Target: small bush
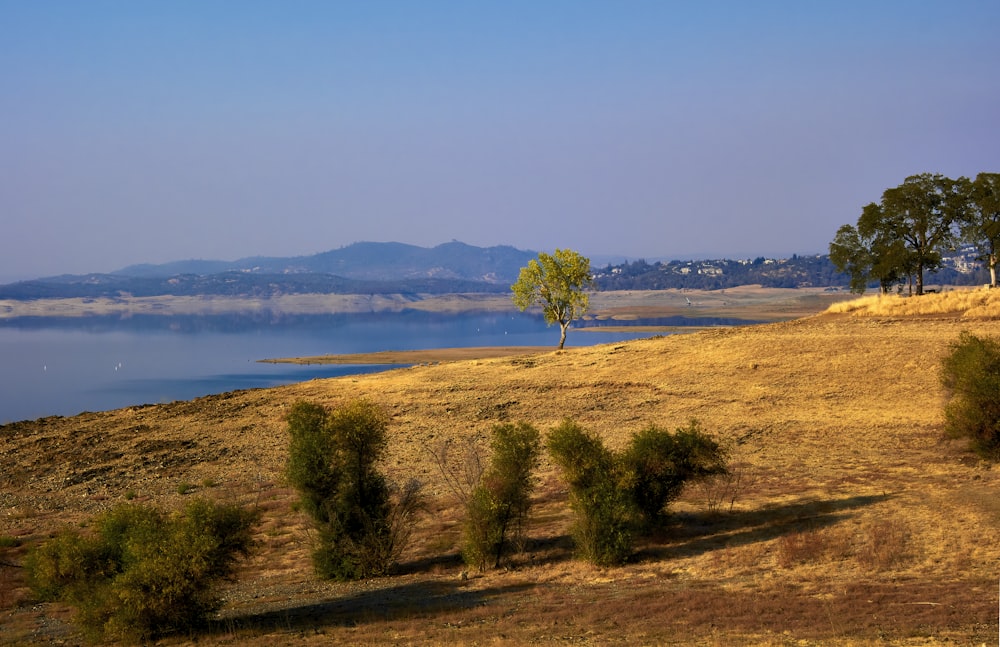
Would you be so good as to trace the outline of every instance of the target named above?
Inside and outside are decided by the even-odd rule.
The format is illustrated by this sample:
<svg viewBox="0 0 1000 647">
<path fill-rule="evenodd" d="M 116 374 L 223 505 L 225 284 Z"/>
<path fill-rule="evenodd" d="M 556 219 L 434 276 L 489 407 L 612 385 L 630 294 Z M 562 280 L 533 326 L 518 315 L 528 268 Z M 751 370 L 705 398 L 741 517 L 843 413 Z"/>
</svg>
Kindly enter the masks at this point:
<svg viewBox="0 0 1000 647">
<path fill-rule="evenodd" d="M 566 420 L 551 432 L 547 440 L 547 447 L 554 461 L 561 469 L 570 489 L 571 505 L 576 515 L 572 533 L 578 554 L 581 558 L 598 565 L 615 565 L 623 563 L 633 551 L 633 523 L 636 513 L 632 497 L 621 485 L 621 470 L 615 455 L 607 449 L 599 438 L 590 434 L 572 420 Z"/>
<path fill-rule="evenodd" d="M 466 519 L 464 531 L 463 556 L 467 564 L 484 570 L 490 562 L 494 568 L 499 567 L 502 557 L 511 545 L 520 548 L 531 504 L 530 498 L 534 485 L 532 471 L 537 466 L 540 442 L 538 430 L 524 422 L 515 425 L 509 424 L 495 426 L 492 433 L 490 463 L 471 492 L 466 504 Z"/>
<path fill-rule="evenodd" d="M 196 629 L 221 603 L 214 591 L 217 583 L 231 575 L 237 556 L 247 556 L 253 545 L 251 531 L 258 519 L 257 513 L 234 505 L 221 505 L 196 498 L 175 514 L 167 514 L 148 506 L 124 504 L 96 519 L 94 535 L 86 536 L 70 528 L 33 550 L 26 561 L 28 580 L 35 595 L 45 600 L 61 600 L 77 608 L 77 620 L 86 634 L 94 640 L 110 639 L 143 640 L 160 634 Z"/>
<path fill-rule="evenodd" d="M 665 517 L 667 506 L 677 498 L 686 484 L 694 480 L 725 473 L 725 451 L 702 431 L 697 421 L 692 420 L 686 428 L 680 428 L 672 433 L 652 425 L 634 435 L 628 448 L 618 455 L 607 449 L 599 438 L 588 433 L 573 421 L 567 420 L 549 434 L 547 445 L 552 458 L 562 470 L 571 492 L 571 505 L 578 516 L 572 530 L 580 557 L 599 565 L 609 565 L 623 563 L 631 553 L 634 532 L 652 528 Z"/>
<path fill-rule="evenodd" d="M 950 352 L 942 361 L 941 380 L 951 396 L 945 408 L 946 430 L 952 436 L 969 438 L 972 449 L 981 456 L 993 461 L 1000 460 L 1000 340 L 980 337 L 963 332 L 958 341 L 951 345 Z"/>
<path fill-rule="evenodd" d="M 634 435 L 622 458 L 629 479 L 628 488 L 645 527 L 654 526 L 664 519 L 668 505 L 678 497 L 687 483 L 728 472 L 724 463 L 725 453 L 718 443 L 705 434 L 696 420 L 691 420 L 687 427 L 679 428 L 673 433 L 652 425 Z"/>
<path fill-rule="evenodd" d="M 357 400 L 330 412 L 319 405 L 301 402 L 294 405 L 287 419 L 291 439 L 286 471 L 289 481 L 301 494 L 301 507 L 313 520 L 317 528 L 317 547 L 313 554 L 315 570 L 322 578 L 349 580 L 384 574 L 403 549 L 414 516 L 420 507 L 419 484 L 414 480 L 401 489 L 392 488 L 375 466 L 384 457 L 387 441 L 388 416 L 384 411 L 366 400 Z"/>
</svg>

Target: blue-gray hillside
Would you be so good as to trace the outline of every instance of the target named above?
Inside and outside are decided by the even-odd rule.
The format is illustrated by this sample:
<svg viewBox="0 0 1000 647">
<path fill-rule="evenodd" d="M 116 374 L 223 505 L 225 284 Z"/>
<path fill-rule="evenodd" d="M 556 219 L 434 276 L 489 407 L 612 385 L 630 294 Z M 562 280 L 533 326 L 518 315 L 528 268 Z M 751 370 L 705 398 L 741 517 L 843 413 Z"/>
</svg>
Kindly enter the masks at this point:
<svg viewBox="0 0 1000 647">
<path fill-rule="evenodd" d="M 447 279 L 509 284 L 515 281 L 519 271 L 536 253 L 507 246 L 481 248 L 455 241 L 428 248 L 399 243 L 362 242 L 314 255 L 295 257 L 250 257 L 230 262 L 205 260 L 180 261 L 157 265 L 134 265 L 112 273 L 117 276 L 149 278 L 174 276 L 184 274 L 206 275 L 227 272 L 246 272 L 265 275 L 298 274 L 330 274 L 347 279 L 383 281 L 422 279 Z"/>
<path fill-rule="evenodd" d="M 348 279 L 328 274 L 309 273 L 293 274 L 261 274 L 237 271 L 206 275 L 184 274 L 171 277 L 132 277 L 104 274 L 94 274 L 79 276 L 65 276 L 21 282 L 0 286 L 0 299 L 25 300 L 48 298 L 111 298 L 165 296 L 219 296 L 267 298 L 290 294 L 400 294 L 404 295 L 509 292 L 509 285 L 479 281 L 427 278 L 378 281 Z"/>
<path fill-rule="evenodd" d="M 288 294 L 394 294 L 507 293 L 524 265 L 537 254 L 508 247 L 481 248 L 454 242 L 428 249 L 399 243 L 359 243 L 321 254 L 292 258 L 255 257 L 236 261 L 187 261 L 157 265 L 133 266 L 112 274 L 67 275 L 0 286 L 0 299 L 26 300 L 44 298 L 116 298 L 126 296 L 235 296 L 265 298 Z M 641 260 L 593 269 L 597 290 L 719 289 L 755 284 L 776 288 L 825 287 L 847 288 L 848 276 L 837 272 L 828 255 L 794 256 L 784 259 L 674 261 L 650 263 Z M 928 285 L 976 285 L 989 280 L 973 249 L 963 249 L 944 259 L 943 268 L 927 276 Z"/>
</svg>

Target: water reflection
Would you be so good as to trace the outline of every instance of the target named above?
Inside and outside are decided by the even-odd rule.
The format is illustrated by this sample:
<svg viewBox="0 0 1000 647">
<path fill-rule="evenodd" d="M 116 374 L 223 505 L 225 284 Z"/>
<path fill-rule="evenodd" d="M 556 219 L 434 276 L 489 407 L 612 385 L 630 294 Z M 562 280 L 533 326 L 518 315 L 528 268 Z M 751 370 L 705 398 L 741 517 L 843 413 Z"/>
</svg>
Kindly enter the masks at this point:
<svg viewBox="0 0 1000 647">
<path fill-rule="evenodd" d="M 238 315 L 185 316 L 179 315 L 96 316 L 76 318 L 20 318 L 0 321 L 0 423 L 52 415 L 60 415 L 193 398 L 235 389 L 263 387 L 317 378 L 384 370 L 386 366 L 304 366 L 258 363 L 258 359 L 446 347 L 493 346 L 555 346 L 559 330 L 546 326 L 541 317 L 518 313 L 479 313 L 445 314 L 416 311 L 322 315 L 291 315 L 266 310 Z M 569 334 L 568 345 L 587 345 L 645 337 L 648 333 L 611 332 L 598 334 Z M 606 322 L 617 327 L 623 322 Z"/>
</svg>

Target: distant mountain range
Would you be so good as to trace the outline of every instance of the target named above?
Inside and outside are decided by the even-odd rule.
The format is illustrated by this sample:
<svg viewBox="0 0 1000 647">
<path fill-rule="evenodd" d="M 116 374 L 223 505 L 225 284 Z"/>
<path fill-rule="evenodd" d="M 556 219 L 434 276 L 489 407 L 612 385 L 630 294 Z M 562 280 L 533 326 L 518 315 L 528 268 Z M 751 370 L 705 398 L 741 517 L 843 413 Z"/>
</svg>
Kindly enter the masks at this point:
<svg viewBox="0 0 1000 647">
<path fill-rule="evenodd" d="M 0 299 L 23 299 L 81 297 L 87 298 L 131 296 L 182 295 L 270 296 L 299 293 L 346 293 L 351 294 L 504 292 L 516 280 L 520 269 L 538 253 L 505 246 L 481 248 L 455 241 L 429 248 L 399 243 L 378 243 L 364 242 L 309 256 L 284 258 L 274 257 L 251 257 L 233 261 L 199 260 L 179 261 L 156 265 L 135 265 L 107 274 L 65 275 L 18 282 L 0 286 Z"/>
<path fill-rule="evenodd" d="M 538 254 L 508 246 L 482 248 L 454 241 L 429 248 L 393 242 L 387 243 L 362 242 L 314 255 L 287 258 L 273 257 L 250 257 L 231 262 L 204 260 L 180 261 L 157 265 L 133 265 L 112 273 L 113 275 L 140 278 L 162 278 L 186 274 L 209 275 L 230 272 L 247 272 L 260 275 L 315 274 L 331 274 L 342 278 L 370 281 L 393 281 L 417 279 L 440 279 L 478 281 L 490 283 L 509 283 L 516 280 L 520 268 Z"/>
<path fill-rule="evenodd" d="M 42 298 L 119 298 L 125 296 L 238 296 L 264 298 L 285 294 L 402 294 L 507 293 L 521 270 L 538 253 L 505 246 L 481 248 L 455 241 L 429 248 L 397 243 L 359 243 L 314 255 L 288 258 L 254 257 L 231 261 L 193 260 L 154 265 L 133 265 L 109 274 L 66 275 L 0 285 L 0 299 L 26 300 Z M 827 255 L 793 256 L 789 259 L 717 260 L 653 262 L 640 260 L 593 269 L 598 290 L 687 288 L 692 289 L 719 289 L 757 283 L 767 287 L 846 287 L 849 279 L 837 272 Z M 947 259 L 941 271 L 927 276 L 927 282 L 951 285 L 984 283 L 987 279 L 972 250 L 968 248 Z"/>
</svg>

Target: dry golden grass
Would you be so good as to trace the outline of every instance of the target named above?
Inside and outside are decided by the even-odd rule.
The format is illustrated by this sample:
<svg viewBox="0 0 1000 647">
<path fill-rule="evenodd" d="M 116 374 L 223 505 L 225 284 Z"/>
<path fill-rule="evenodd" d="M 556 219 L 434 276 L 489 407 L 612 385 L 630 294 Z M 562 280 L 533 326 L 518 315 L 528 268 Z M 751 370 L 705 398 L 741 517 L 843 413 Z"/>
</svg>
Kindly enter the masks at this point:
<svg viewBox="0 0 1000 647">
<path fill-rule="evenodd" d="M 988 335 L 1000 334 L 996 322 L 963 317 L 963 309 L 930 316 L 826 314 L 789 322 L 718 330 L 522 356 L 464 361 L 206 397 L 199 400 L 11 424 L 0 428 L 1 536 L 19 537 L 24 543 L 0 561 L 19 562 L 26 547 L 65 523 L 74 523 L 127 497 L 169 505 L 180 502 L 179 483 L 195 484 L 195 493 L 261 505 L 260 550 L 226 593 L 227 603 L 213 631 L 198 644 L 609 644 L 919 645 L 992 643 L 997 637 L 997 578 L 1000 573 L 1000 473 L 942 435 L 943 395 L 936 372 L 941 356 L 962 330 Z M 746 477 L 733 505 L 710 505 L 711 491 L 694 487 L 676 506 L 675 523 L 659 535 L 639 543 L 634 560 L 619 569 L 596 569 L 572 560 L 565 490 L 549 462 L 541 467 L 529 551 L 501 571 L 463 577 L 457 550 L 460 514 L 425 448 L 446 439 L 485 438 L 495 422 L 526 420 L 546 431 L 569 415 L 616 447 L 648 422 L 677 427 L 693 417 L 733 448 Z M 395 576 L 351 584 L 317 582 L 310 573 L 308 527 L 281 475 L 287 440 L 282 415 L 300 398 L 332 406 L 360 396 L 382 403 L 394 418 L 387 470 L 394 478 L 417 477 L 426 482 L 430 508 Z M 5 570 L 0 644 L 35 644 L 78 640 L 64 607 L 32 603 L 17 569 Z M 952 298 L 950 293 L 921 297 L 926 303 Z M 161 644 L 188 644 L 185 636 Z"/>
<path fill-rule="evenodd" d="M 957 315 L 970 319 L 1000 319 L 1000 291 L 980 288 L 951 289 L 940 294 L 927 294 L 920 297 L 896 295 L 871 295 L 848 301 L 842 301 L 829 306 L 828 313 L 849 313 L 856 316 L 869 316 L 880 317 L 903 316 Z"/>
</svg>

